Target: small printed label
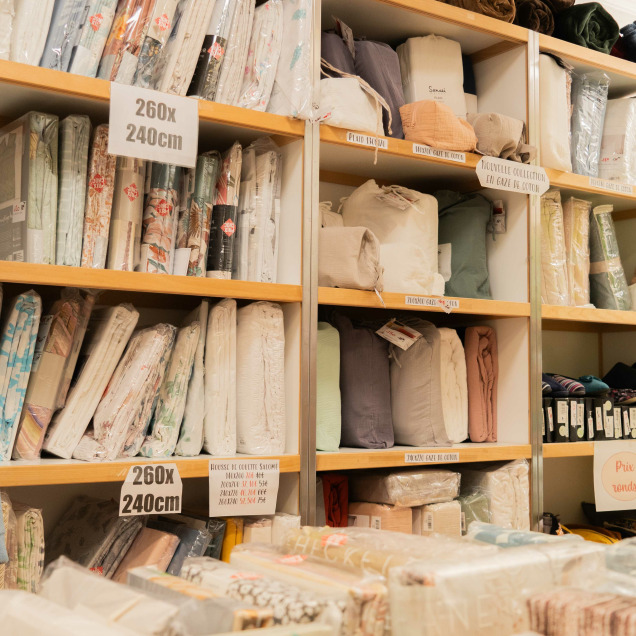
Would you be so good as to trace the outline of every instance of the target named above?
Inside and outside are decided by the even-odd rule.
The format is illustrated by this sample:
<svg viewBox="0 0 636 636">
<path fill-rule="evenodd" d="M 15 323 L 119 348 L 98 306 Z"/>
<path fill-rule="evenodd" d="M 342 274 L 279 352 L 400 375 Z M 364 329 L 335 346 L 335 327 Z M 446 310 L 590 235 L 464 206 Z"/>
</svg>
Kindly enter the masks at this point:
<svg viewBox="0 0 636 636">
<path fill-rule="evenodd" d="M 370 526 L 372 529 L 381 530 L 381 518 L 378 516 L 371 516 L 370 521 Z"/>
<path fill-rule="evenodd" d="M 602 408 L 600 407 L 595 407 L 596 421 L 596 430 L 601 431 L 604 429 L 603 423 Z"/>
<path fill-rule="evenodd" d="M 605 434 L 606 438 L 614 438 L 614 423 L 612 415 L 606 414 L 604 418 Z"/>
<path fill-rule="evenodd" d="M 489 233 L 500 234 L 506 233 L 506 211 L 504 203 L 502 200 L 495 200 L 493 203 L 493 209 L 492 218 L 487 225 L 487 230 Z"/>
<path fill-rule="evenodd" d="M 516 162 L 493 157 L 482 157 L 477 165 L 476 173 L 482 187 L 533 195 L 542 195 L 549 189 L 550 183 L 544 168 L 523 164 Z"/>
<path fill-rule="evenodd" d="M 345 43 L 354 59 L 356 56 L 354 38 L 352 29 L 341 20 L 339 18 L 333 17 L 336 24 L 336 30 L 339 34 Z"/>
<path fill-rule="evenodd" d="M 577 403 L 573 400 L 570 405 L 570 427 L 576 431 L 578 426 L 577 409 Z"/>
<path fill-rule="evenodd" d="M 446 313 L 450 313 L 454 309 L 458 309 L 460 305 L 459 300 L 453 299 L 449 299 L 438 297 L 412 296 L 405 296 L 405 304 L 408 305 L 428 307 L 439 308 L 443 309 Z"/>
<path fill-rule="evenodd" d="M 427 532 L 433 532 L 434 530 L 434 517 L 432 512 L 426 512 L 425 515 L 424 523 L 425 529 Z"/>
<path fill-rule="evenodd" d="M 357 132 L 347 131 L 347 142 L 370 147 L 382 149 L 388 149 L 388 140 L 383 137 L 378 137 Z"/>
<path fill-rule="evenodd" d="M 581 439 L 585 436 L 585 405 L 582 403 L 577 403 L 577 437 Z"/>
<path fill-rule="evenodd" d="M 621 433 L 622 423 L 621 410 L 619 406 L 614 409 L 614 437 L 618 439 L 622 437 L 622 431 Z"/>
<path fill-rule="evenodd" d="M 130 516 L 156 514 L 180 513 L 182 501 L 182 481 L 176 464 L 172 463 L 162 464 L 144 464 L 131 466 L 121 489 L 119 513 L 120 516 Z"/>
<path fill-rule="evenodd" d="M 623 427 L 624 437 L 627 438 L 630 436 L 631 432 L 630 421 L 629 414 L 627 410 L 623 410 Z"/>
<path fill-rule="evenodd" d="M 414 154 L 437 158 L 444 159 L 455 162 L 462 163 L 466 163 L 466 157 L 465 153 L 436 149 L 426 145 L 415 143 L 413 143 L 412 150 Z"/>
<path fill-rule="evenodd" d="M 548 421 L 549 431 L 552 432 L 554 431 L 554 427 L 553 410 L 554 409 L 550 408 L 548 410 Z"/>
<path fill-rule="evenodd" d="M 588 439 L 592 440 L 593 438 L 594 440 L 594 419 L 591 413 L 588 417 Z"/>
<path fill-rule="evenodd" d="M 633 186 L 613 181 L 590 177 L 589 178 L 589 186 L 617 193 L 632 195 L 634 194 L 634 190 Z"/>
<path fill-rule="evenodd" d="M 375 332 L 382 338 L 404 350 L 406 350 L 422 337 L 421 333 L 399 322 L 394 318 Z"/>
<path fill-rule="evenodd" d="M 542 409 L 542 435 L 545 436 L 546 434 L 546 414 L 545 409 Z"/>
<path fill-rule="evenodd" d="M 557 424 L 568 424 L 568 405 L 567 401 L 558 401 L 557 404 Z"/>
<path fill-rule="evenodd" d="M 406 452 L 404 460 L 406 464 L 435 463 L 455 463 L 460 461 L 459 452 L 445 452 L 423 453 Z"/>
<path fill-rule="evenodd" d="M 630 425 L 632 430 L 636 430 L 636 407 L 630 407 L 629 410 L 630 421 Z"/>
<path fill-rule="evenodd" d="M 26 202 L 21 202 L 14 205 L 12 211 L 12 223 L 18 223 L 26 221 Z"/>
</svg>

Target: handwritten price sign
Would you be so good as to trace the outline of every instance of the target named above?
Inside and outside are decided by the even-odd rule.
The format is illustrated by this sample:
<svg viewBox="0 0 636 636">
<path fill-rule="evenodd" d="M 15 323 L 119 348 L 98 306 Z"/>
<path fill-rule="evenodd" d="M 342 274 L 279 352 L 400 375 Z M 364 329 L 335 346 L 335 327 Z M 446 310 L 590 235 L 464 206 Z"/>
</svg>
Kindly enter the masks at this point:
<svg viewBox="0 0 636 636">
<path fill-rule="evenodd" d="M 636 441 L 623 440 L 611 442 L 605 441 L 594 444 L 594 483 L 596 506 L 597 511 L 630 510 L 636 508 Z"/>
</svg>

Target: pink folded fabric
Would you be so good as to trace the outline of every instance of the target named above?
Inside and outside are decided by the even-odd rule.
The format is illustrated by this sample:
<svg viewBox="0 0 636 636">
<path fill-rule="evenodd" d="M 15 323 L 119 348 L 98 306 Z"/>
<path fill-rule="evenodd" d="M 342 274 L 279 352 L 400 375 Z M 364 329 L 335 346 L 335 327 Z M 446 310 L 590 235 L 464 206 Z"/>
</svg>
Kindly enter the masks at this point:
<svg viewBox="0 0 636 636">
<path fill-rule="evenodd" d="M 176 535 L 146 527 L 141 530 L 115 572 L 112 580 L 122 583 L 126 583 L 128 570 L 140 566 L 151 566 L 161 571 L 165 572 L 179 544 L 179 539 Z"/>
</svg>

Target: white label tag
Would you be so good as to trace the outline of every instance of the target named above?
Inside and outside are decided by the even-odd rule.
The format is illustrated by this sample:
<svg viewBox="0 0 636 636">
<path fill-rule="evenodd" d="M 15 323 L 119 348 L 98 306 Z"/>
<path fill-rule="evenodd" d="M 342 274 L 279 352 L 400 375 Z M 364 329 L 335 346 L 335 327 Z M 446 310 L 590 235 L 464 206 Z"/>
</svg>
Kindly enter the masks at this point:
<svg viewBox="0 0 636 636">
<path fill-rule="evenodd" d="M 577 403 L 577 431 L 576 431 L 578 439 L 583 439 L 585 432 L 585 405 L 582 403 Z"/>
<path fill-rule="evenodd" d="M 492 218 L 487 225 L 487 230 L 489 233 L 500 234 L 506 233 L 506 211 L 505 206 L 502 200 L 495 200 L 493 203 L 493 213 Z"/>
<path fill-rule="evenodd" d="M 378 137 L 362 133 L 348 131 L 346 138 L 347 142 L 359 145 L 382 149 L 388 149 L 388 140 L 383 137 Z"/>
<path fill-rule="evenodd" d="M 614 423 L 612 415 L 606 414 L 604 418 L 605 428 L 605 432 L 606 438 L 614 438 Z"/>
<path fill-rule="evenodd" d="M 422 334 L 415 330 L 402 324 L 395 319 L 393 319 L 376 331 L 376 334 L 405 351 L 423 336 Z"/>
<path fill-rule="evenodd" d="M 446 452 L 424 453 L 406 452 L 405 455 L 404 460 L 406 464 L 435 463 L 456 463 L 460 461 L 459 452 Z"/>
<path fill-rule="evenodd" d="M 476 172 L 482 187 L 533 195 L 543 195 L 550 187 L 548 178 L 544 168 L 528 165 L 493 157 L 482 157 L 477 165 Z"/>
<path fill-rule="evenodd" d="M 413 143 L 412 150 L 414 154 L 444 159 L 455 162 L 462 163 L 466 163 L 466 157 L 465 153 L 436 149 L 426 145 L 415 143 Z"/>
<path fill-rule="evenodd" d="M 588 438 L 591 440 L 595 439 L 594 438 L 594 419 L 591 413 L 588 417 Z"/>
<path fill-rule="evenodd" d="M 632 431 L 636 429 L 636 407 L 629 407 L 630 424 Z"/>
<path fill-rule="evenodd" d="M 112 82 L 110 105 L 108 154 L 125 156 L 155 161 L 159 158 L 164 162 L 192 168 L 196 165 L 199 125 L 197 100 Z"/>
<path fill-rule="evenodd" d="M 210 460 L 209 465 L 209 513 L 211 517 L 222 516 L 251 515 L 267 515 L 275 513 L 279 484 L 280 469 L 279 460 Z"/>
<path fill-rule="evenodd" d="M 132 516 L 154 514 L 180 513 L 182 502 L 182 483 L 176 463 L 164 463 L 162 464 L 141 464 L 131 466 L 121 489 L 119 513 L 120 516 Z"/>
<path fill-rule="evenodd" d="M 424 530 L 428 532 L 433 532 L 434 530 L 434 517 L 432 512 L 427 512 L 425 513 L 424 522 Z"/>
<path fill-rule="evenodd" d="M 573 400 L 570 405 L 570 428 L 576 430 L 578 426 L 577 409 L 577 403 Z"/>
<path fill-rule="evenodd" d="M 15 223 L 24 222 L 26 219 L 26 202 L 17 203 L 13 206 L 12 213 L 12 222 Z"/>
<path fill-rule="evenodd" d="M 552 432 L 554 431 L 554 429 L 553 408 L 552 410 L 551 406 L 548 410 L 548 421 L 549 431 Z"/>
<path fill-rule="evenodd" d="M 589 185 L 604 190 L 623 194 L 634 195 L 634 187 L 630 185 L 608 180 L 591 177 L 589 177 Z"/>
<path fill-rule="evenodd" d="M 596 430 L 600 431 L 604 429 L 603 422 L 602 407 L 595 407 L 596 419 Z"/>
<path fill-rule="evenodd" d="M 618 439 L 622 437 L 622 433 L 621 430 L 622 424 L 621 409 L 617 407 L 614 410 L 614 437 Z"/>
<path fill-rule="evenodd" d="M 452 243 L 438 244 L 438 270 L 446 283 L 450 280 L 452 273 L 451 263 L 452 249 Z"/>
<path fill-rule="evenodd" d="M 623 410 L 623 429 L 624 435 L 626 438 L 630 436 L 631 432 L 630 421 L 629 414 L 627 410 Z"/>
<path fill-rule="evenodd" d="M 557 424 L 568 424 L 568 405 L 567 401 L 558 401 L 557 404 Z"/>
<path fill-rule="evenodd" d="M 441 308 L 447 313 L 451 313 L 452 309 L 458 309 L 460 305 L 458 300 L 436 297 L 414 296 L 405 296 L 405 304 L 408 305 Z"/>
<path fill-rule="evenodd" d="M 542 409 L 542 436 L 545 436 L 546 434 L 546 416 L 545 409 Z"/>
<path fill-rule="evenodd" d="M 371 516 L 370 519 L 370 527 L 377 530 L 381 530 L 381 517 L 377 516 Z"/>
</svg>

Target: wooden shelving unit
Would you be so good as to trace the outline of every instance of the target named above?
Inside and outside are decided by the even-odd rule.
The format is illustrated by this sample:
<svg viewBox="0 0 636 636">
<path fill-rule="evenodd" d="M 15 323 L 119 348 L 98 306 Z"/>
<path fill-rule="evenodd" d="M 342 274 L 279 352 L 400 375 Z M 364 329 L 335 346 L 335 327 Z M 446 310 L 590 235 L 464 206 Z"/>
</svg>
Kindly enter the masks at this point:
<svg viewBox="0 0 636 636">
<path fill-rule="evenodd" d="M 567 329 L 568 324 L 590 323 L 609 326 L 614 325 L 622 325 L 636 326 L 636 311 L 622 311 L 592 308 L 549 305 L 542 305 L 542 320 L 557 321 L 563 323 L 562 328 Z"/>
<path fill-rule="evenodd" d="M 543 444 L 543 456 L 546 458 L 559 458 L 582 457 L 586 457 L 593 456 L 594 452 L 594 442 L 575 442 L 571 443 L 559 443 Z"/>
</svg>

